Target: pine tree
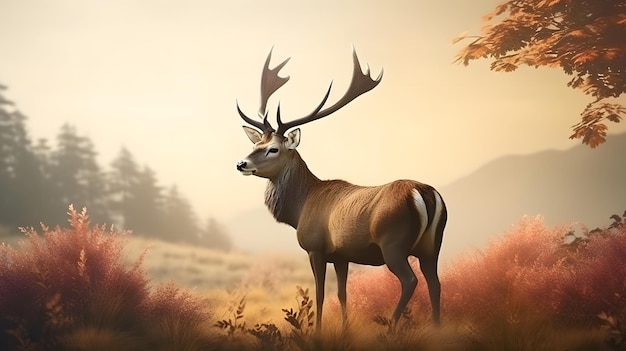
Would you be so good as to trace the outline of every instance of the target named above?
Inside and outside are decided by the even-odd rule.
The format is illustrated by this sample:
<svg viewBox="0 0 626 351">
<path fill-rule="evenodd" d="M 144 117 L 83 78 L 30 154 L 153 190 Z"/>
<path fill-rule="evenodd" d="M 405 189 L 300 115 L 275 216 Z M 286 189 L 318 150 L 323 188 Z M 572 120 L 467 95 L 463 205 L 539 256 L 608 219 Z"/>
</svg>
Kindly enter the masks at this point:
<svg viewBox="0 0 626 351">
<path fill-rule="evenodd" d="M 133 205 L 133 200 L 132 189 L 137 184 L 139 176 L 138 166 L 129 150 L 123 147 L 118 156 L 111 164 L 111 170 L 108 175 L 109 186 L 111 198 L 110 207 L 112 214 L 115 218 L 115 222 L 119 225 L 127 229 L 133 229 L 127 224 Z"/>
<path fill-rule="evenodd" d="M 162 188 L 158 184 L 156 176 L 153 170 L 146 166 L 141 171 L 129 149 L 123 148 L 118 156 L 111 165 L 112 170 L 109 175 L 109 181 L 111 192 L 111 210 L 117 218 L 117 222 L 126 229 L 130 230 L 137 235 L 148 236 L 158 236 L 162 231 L 162 219 L 164 215 Z"/>
<path fill-rule="evenodd" d="M 168 191 L 165 197 L 165 212 L 163 230 L 160 235 L 163 239 L 173 241 L 196 242 L 198 237 L 199 231 L 196 216 L 190 204 L 179 192 L 176 186 L 172 186 Z"/>
<path fill-rule="evenodd" d="M 227 232 L 223 227 L 216 219 L 211 217 L 207 220 L 205 228 L 201 232 L 198 241 L 200 245 L 210 248 L 223 251 L 231 251 L 233 244 L 231 239 Z"/>
<path fill-rule="evenodd" d="M 97 154 L 90 139 L 78 135 L 75 128 L 65 123 L 57 137 L 57 149 L 52 153 L 51 176 L 56 197 L 59 201 L 59 209 L 66 209 L 71 203 L 76 208 L 87 207 L 94 222 L 101 223 L 110 223 L 111 220 L 107 206 L 108 198 L 107 199 L 106 179 L 97 162 L 96 158 Z M 60 215 L 66 211 L 63 210 Z"/>
<path fill-rule="evenodd" d="M 13 103 L 9 101 L 0 94 L 0 222 L 10 227 L 31 226 L 38 224 L 41 220 L 40 216 L 45 214 L 49 198 L 45 195 L 45 190 L 49 185 L 45 176 L 43 164 L 47 160 L 39 159 L 34 152 L 25 124 L 27 117 L 13 107 Z M 0 91 L 7 88 L 0 85 Z"/>
<path fill-rule="evenodd" d="M 148 236 L 154 236 L 163 233 L 163 219 L 165 216 L 164 199 L 162 193 L 162 188 L 158 185 L 158 181 L 155 172 L 150 168 L 146 166 L 138 175 L 137 181 L 131 190 L 132 198 L 132 203 L 131 210 L 128 214 L 127 223 L 128 228 Z"/>
</svg>

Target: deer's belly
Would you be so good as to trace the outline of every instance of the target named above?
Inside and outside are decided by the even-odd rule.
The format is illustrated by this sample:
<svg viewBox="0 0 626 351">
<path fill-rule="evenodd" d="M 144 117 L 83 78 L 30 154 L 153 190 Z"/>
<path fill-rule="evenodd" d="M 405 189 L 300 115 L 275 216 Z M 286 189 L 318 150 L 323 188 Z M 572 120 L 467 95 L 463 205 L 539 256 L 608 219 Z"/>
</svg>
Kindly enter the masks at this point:
<svg viewBox="0 0 626 351">
<path fill-rule="evenodd" d="M 344 221 L 338 226 L 330 228 L 329 236 L 330 242 L 327 253 L 336 257 L 344 259 L 353 262 L 362 264 L 379 265 L 384 263 L 380 247 L 373 242 L 372 237 L 368 230 L 365 226 L 361 226 L 357 223 L 347 223 Z"/>
<path fill-rule="evenodd" d="M 345 260 L 359 264 L 372 265 L 378 266 L 379 265 L 383 265 L 385 263 L 383 259 L 382 253 L 378 245 L 374 244 L 371 244 L 365 247 L 356 249 L 344 248 L 333 252 L 328 255 L 328 261 L 330 262 L 341 261 Z"/>
</svg>

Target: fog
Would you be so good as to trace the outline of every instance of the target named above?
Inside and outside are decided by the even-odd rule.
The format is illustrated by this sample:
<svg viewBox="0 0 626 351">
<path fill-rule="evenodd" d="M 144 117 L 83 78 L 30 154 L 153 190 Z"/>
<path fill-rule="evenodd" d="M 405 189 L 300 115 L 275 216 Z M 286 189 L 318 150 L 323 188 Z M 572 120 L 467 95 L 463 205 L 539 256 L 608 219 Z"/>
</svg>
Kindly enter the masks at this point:
<svg viewBox="0 0 626 351">
<path fill-rule="evenodd" d="M 452 62 L 463 43 L 454 45 L 451 39 L 465 31 L 480 34 L 481 18 L 500 1 L 469 2 L 465 1 L 319 1 L 307 3 L 272 1 L 131 1 L 88 2 L 76 0 L 44 2 L 25 0 L 0 4 L 0 82 L 9 87 L 7 95 L 27 117 L 31 136 L 53 140 L 61 125 L 68 122 L 93 141 L 102 164 L 108 165 L 124 145 L 140 163 L 150 165 L 164 184 L 175 184 L 189 198 L 200 218 L 215 217 L 225 222 L 261 205 L 265 180 L 240 176 L 234 165 L 252 149 L 235 109 L 236 100 L 249 115 L 258 109 L 260 72 L 267 53 L 274 46 L 274 65 L 291 56 L 282 73 L 292 78 L 269 104 L 272 118 L 279 99 L 285 121 L 307 113 L 320 101 L 330 82 L 334 81 L 330 101 L 339 97 L 350 83 L 352 45 L 356 48 L 364 68 L 367 63 L 375 76 L 384 68 L 382 84 L 330 117 L 304 126 L 299 152 L 319 178 L 342 178 L 361 185 L 381 184 L 398 178 L 412 178 L 442 188 L 501 155 L 525 154 L 548 149 L 562 150 L 580 143 L 568 139 L 571 127 L 590 98 L 565 86 L 569 78 L 559 70 L 522 68 L 514 73 L 490 73 L 488 62 L 474 62 L 468 68 Z M 611 126 L 611 133 L 626 131 L 626 126 Z"/>
</svg>

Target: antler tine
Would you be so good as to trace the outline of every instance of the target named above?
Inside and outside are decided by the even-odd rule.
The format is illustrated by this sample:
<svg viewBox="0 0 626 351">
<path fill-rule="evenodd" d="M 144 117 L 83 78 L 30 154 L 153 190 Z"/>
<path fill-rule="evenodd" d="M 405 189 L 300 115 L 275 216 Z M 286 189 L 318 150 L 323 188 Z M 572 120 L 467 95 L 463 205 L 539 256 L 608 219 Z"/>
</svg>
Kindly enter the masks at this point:
<svg viewBox="0 0 626 351">
<path fill-rule="evenodd" d="M 352 54 L 353 52 L 353 73 L 350 85 L 347 91 L 342 98 L 338 100 L 335 104 L 319 112 L 317 118 L 325 117 L 335 112 L 359 96 L 375 88 L 381 81 L 383 74 L 383 69 L 375 80 L 371 78 L 369 66 L 367 66 L 366 73 L 362 71 L 356 51 L 353 46 Z"/>
<path fill-rule="evenodd" d="M 270 96 L 281 87 L 289 80 L 289 76 L 285 77 L 280 77 L 278 74 L 280 70 L 286 65 L 290 58 L 288 58 L 271 70 L 269 66 L 271 59 L 273 48 L 272 48 L 267 57 L 264 66 L 261 79 L 261 104 L 258 113 L 259 117 L 263 117 L 263 123 L 250 118 L 243 113 L 237 102 L 237 109 L 239 114 L 244 121 L 266 133 L 275 131 L 268 121 L 267 119 L 268 115 L 266 106 Z"/>
<path fill-rule="evenodd" d="M 284 132 L 291 128 L 314 120 L 323 117 L 318 115 L 319 112 L 322 108 L 326 102 L 329 97 L 332 87 L 332 82 L 331 82 L 327 91 L 327 92 L 321 102 L 308 116 L 285 123 L 282 123 L 280 116 L 280 104 L 278 107 L 277 116 L 277 120 L 278 128 L 276 133 L 279 135 L 284 135 Z"/>
<path fill-rule="evenodd" d="M 250 118 L 245 115 L 241 110 L 237 101 L 237 110 L 241 118 L 246 122 L 260 130 L 264 132 L 274 132 L 274 130 L 269 123 L 267 119 L 267 113 L 264 115 L 263 122 L 257 121 Z"/>
<path fill-rule="evenodd" d="M 356 51 L 353 46 L 353 65 L 354 63 L 353 73 L 350 85 L 344 96 L 339 99 L 335 104 L 323 110 L 321 110 L 329 95 L 332 83 L 322 102 L 313 112 L 308 115 L 283 124 L 278 117 L 278 129 L 277 134 L 281 135 L 289 129 L 327 116 L 337 111 L 359 96 L 373 89 L 380 83 L 383 73 L 382 69 L 378 77 L 375 79 L 371 78 L 369 66 L 367 67 L 366 72 L 362 72 Z"/>
<path fill-rule="evenodd" d="M 272 69 L 269 68 L 273 47 L 269 53 L 265 63 L 261 79 L 261 104 L 258 113 L 260 117 L 266 113 L 267 103 L 272 94 L 286 83 L 287 83 L 290 78 L 289 76 L 285 77 L 280 77 L 278 74 L 281 69 L 287 64 L 290 58 L 288 58 Z"/>
</svg>

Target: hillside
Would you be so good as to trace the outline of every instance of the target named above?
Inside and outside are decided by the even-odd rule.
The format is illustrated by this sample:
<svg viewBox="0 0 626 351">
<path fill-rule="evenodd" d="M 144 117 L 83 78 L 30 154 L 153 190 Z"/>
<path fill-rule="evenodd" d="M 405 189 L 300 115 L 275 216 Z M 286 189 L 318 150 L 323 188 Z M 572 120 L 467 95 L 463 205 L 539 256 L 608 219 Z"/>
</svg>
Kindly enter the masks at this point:
<svg viewBox="0 0 626 351">
<path fill-rule="evenodd" d="M 626 134 L 611 136 L 607 143 L 596 149 L 580 145 L 564 151 L 545 151 L 523 156 L 506 156 L 490 162 L 469 175 L 440 189 L 449 207 L 449 223 L 444 241 L 443 256 L 450 257 L 469 247 L 482 247 L 493 235 L 505 231 L 525 215 L 542 215 L 549 226 L 573 222 L 580 222 L 590 227 L 605 226 L 611 222 L 609 216 L 615 213 L 622 214 L 626 208 L 626 164 L 624 160 L 626 152 Z"/>
<path fill-rule="evenodd" d="M 524 216 L 542 215 L 549 226 L 578 221 L 591 227 L 604 226 L 610 223 L 609 216 L 615 213 L 622 214 L 626 208 L 626 164 L 624 160 L 626 152 L 626 134 L 611 136 L 607 143 L 596 149 L 580 145 L 564 151 L 549 150 L 527 155 L 512 155 L 499 158 L 486 164 L 470 174 L 446 186 L 439 189 L 448 205 L 449 219 L 442 250 L 442 259 L 447 260 L 472 247 L 482 248 L 491 237 L 507 230 Z M 291 252 L 300 250 L 295 237 L 295 230 L 285 225 L 276 223 L 265 207 L 261 206 L 236 216 L 228 225 L 236 246 L 244 250 L 259 251 Z"/>
</svg>

